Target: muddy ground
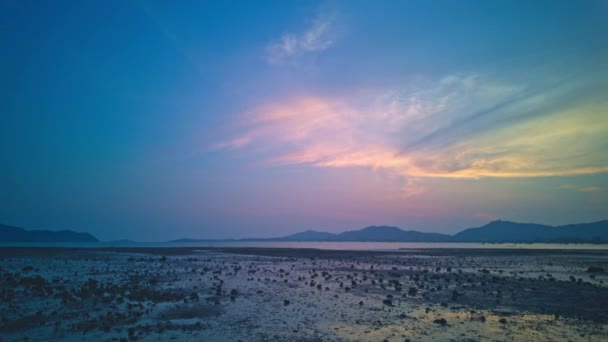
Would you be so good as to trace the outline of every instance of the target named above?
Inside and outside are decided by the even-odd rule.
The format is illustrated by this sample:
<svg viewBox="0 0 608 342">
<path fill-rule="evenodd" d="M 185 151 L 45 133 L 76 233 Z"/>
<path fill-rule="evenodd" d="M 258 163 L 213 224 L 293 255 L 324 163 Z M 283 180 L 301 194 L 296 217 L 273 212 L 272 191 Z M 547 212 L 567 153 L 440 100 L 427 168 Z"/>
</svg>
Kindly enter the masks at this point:
<svg viewBox="0 0 608 342">
<path fill-rule="evenodd" d="M 358 252 L 303 249 L 214 248 L 115 248 L 93 249 L 53 248 L 0 248 L 0 341 L 168 341 L 573 341 L 608 341 L 608 273 L 608 251 L 576 251 L 457 249 L 406 250 L 397 252 Z"/>
</svg>

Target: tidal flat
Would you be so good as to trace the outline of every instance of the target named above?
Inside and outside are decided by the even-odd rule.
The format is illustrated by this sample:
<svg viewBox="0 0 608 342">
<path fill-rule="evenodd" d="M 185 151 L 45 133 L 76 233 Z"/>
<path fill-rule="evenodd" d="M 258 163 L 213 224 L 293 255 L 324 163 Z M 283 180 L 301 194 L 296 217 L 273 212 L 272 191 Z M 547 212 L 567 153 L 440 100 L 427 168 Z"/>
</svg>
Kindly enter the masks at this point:
<svg viewBox="0 0 608 342">
<path fill-rule="evenodd" d="M 393 251 L 342 251 L 278 248 L 50 248 L 0 247 L 0 341 L 379 341 L 607 341 L 608 334 L 608 250 L 420 249 Z"/>
</svg>

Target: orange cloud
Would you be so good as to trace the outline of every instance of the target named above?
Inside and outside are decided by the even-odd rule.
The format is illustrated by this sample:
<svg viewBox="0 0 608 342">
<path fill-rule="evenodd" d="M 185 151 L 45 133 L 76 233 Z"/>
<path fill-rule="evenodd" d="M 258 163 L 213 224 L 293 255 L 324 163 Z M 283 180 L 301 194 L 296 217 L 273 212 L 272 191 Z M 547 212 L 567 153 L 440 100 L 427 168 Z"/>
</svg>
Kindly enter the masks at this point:
<svg viewBox="0 0 608 342">
<path fill-rule="evenodd" d="M 304 164 L 316 167 L 333 168 L 361 167 L 386 170 L 406 179 L 410 193 L 420 193 L 425 190 L 416 184 L 416 179 L 432 177 L 474 179 L 484 177 L 498 177 L 502 178 L 580 175 L 608 172 L 608 158 L 594 147 L 608 134 L 607 120 L 597 120 L 608 106 L 602 103 L 561 109 L 546 108 L 548 102 L 561 95 L 560 89 L 522 97 L 522 87 L 495 84 L 472 77 L 449 76 L 428 88 L 404 94 L 389 92 L 374 94 L 358 94 L 348 97 L 305 96 L 275 101 L 259 106 L 242 117 L 242 133 L 230 140 L 216 145 L 225 148 L 243 148 L 254 146 L 270 155 L 264 162 L 271 164 Z M 520 116 L 527 111 L 533 113 L 545 111 L 542 115 Z M 502 121 L 509 123 L 500 125 L 488 124 Z"/>
</svg>

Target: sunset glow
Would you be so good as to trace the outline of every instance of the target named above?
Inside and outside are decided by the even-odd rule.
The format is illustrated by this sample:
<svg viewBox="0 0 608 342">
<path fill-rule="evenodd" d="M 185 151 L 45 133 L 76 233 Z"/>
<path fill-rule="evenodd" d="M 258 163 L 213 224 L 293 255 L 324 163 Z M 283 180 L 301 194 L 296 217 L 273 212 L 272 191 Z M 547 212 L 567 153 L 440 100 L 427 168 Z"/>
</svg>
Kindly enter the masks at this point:
<svg viewBox="0 0 608 342">
<path fill-rule="evenodd" d="M 5 224 L 45 229 L 78 228 L 109 240 L 143 236 L 152 241 L 188 236 L 218 238 L 281 236 L 308 229 L 338 232 L 374 224 L 449 233 L 497 219 L 556 225 L 605 219 L 608 212 L 608 8 L 605 1 L 538 1 L 530 2 L 488 1 L 330 1 L 290 2 L 276 1 L 228 3 L 221 2 L 167 3 L 154 1 L 37 3 L 0 1 L 4 52 L 0 58 L 2 94 L 0 214 Z"/>
</svg>

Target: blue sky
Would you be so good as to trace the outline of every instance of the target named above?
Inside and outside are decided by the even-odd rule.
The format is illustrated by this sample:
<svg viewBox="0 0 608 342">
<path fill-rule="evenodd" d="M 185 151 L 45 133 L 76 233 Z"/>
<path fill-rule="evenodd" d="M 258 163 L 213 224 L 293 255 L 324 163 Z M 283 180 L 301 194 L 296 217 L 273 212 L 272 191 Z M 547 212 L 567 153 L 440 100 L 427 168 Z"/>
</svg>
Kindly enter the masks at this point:
<svg viewBox="0 0 608 342">
<path fill-rule="evenodd" d="M 0 222 L 31 228 L 86 230 L 105 240 L 126 238 L 151 241 L 185 237 L 262 237 L 284 235 L 306 229 L 340 231 L 375 224 L 390 224 L 409 229 L 450 233 L 497 218 L 553 224 L 608 219 L 608 45 L 607 1 L 400 1 L 260 2 L 62 1 L 50 2 L 4 1 L 0 3 L 0 95 L 0 163 Z"/>
</svg>

